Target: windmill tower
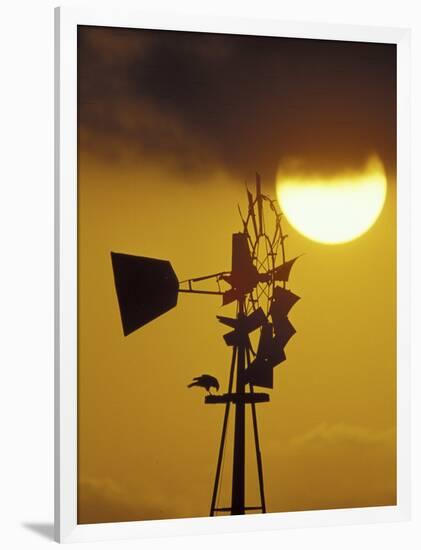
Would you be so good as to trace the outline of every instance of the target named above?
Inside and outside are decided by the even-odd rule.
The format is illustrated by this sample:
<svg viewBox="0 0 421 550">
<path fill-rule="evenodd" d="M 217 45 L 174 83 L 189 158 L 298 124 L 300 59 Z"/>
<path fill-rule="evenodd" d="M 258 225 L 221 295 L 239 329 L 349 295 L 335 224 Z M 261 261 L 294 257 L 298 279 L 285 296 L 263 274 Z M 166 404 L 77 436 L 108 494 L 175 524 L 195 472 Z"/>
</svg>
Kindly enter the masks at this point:
<svg viewBox="0 0 421 550">
<path fill-rule="evenodd" d="M 210 509 L 211 516 L 221 513 L 240 515 L 250 511 L 266 511 L 262 457 L 260 449 L 256 404 L 270 401 L 269 393 L 255 392 L 255 387 L 273 388 L 273 369 L 286 359 L 284 348 L 296 331 L 288 319 L 288 313 L 300 298 L 286 288 L 291 269 L 297 258 L 286 260 L 285 241 L 287 236 L 283 233 L 281 223 L 282 216 L 275 201 L 262 193 L 260 177 L 256 174 L 256 186 L 254 195 L 247 189 L 247 215 L 240 214 L 242 225 L 241 231 L 232 235 L 232 251 L 231 270 L 179 282 L 170 262 L 166 261 L 111 252 L 114 277 L 124 334 L 129 334 L 176 306 L 178 293 L 221 295 L 223 305 L 236 304 L 236 317 L 217 316 L 219 322 L 231 329 L 224 336 L 225 343 L 232 349 L 227 391 L 221 395 L 209 395 L 205 397 L 205 404 L 221 404 L 225 407 Z M 246 410 L 251 413 L 260 498 L 260 505 L 247 505 L 245 491 Z M 227 428 L 232 406 L 234 410 L 234 429 L 231 501 L 229 506 L 217 507 L 217 502 L 220 489 L 222 463 L 227 442 Z M 212 288 L 198 288 L 212 282 Z"/>
</svg>

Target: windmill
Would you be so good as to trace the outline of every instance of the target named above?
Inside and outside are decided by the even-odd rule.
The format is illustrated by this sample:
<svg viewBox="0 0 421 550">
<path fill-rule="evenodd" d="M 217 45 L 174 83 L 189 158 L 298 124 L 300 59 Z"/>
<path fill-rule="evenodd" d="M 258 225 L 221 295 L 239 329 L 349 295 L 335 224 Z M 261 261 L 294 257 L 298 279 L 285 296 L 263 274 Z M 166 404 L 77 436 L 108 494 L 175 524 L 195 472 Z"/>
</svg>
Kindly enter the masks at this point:
<svg viewBox="0 0 421 550">
<path fill-rule="evenodd" d="M 225 408 L 210 509 L 211 516 L 223 513 L 238 515 L 251 511 L 266 512 L 262 458 L 260 448 L 256 404 L 270 401 L 269 393 L 255 392 L 255 387 L 273 389 L 273 369 L 286 359 L 285 346 L 296 331 L 288 318 L 289 311 L 300 298 L 286 288 L 291 269 L 297 258 L 286 260 L 285 241 L 287 235 L 283 233 L 281 222 L 282 216 L 276 203 L 261 191 L 260 177 L 256 173 L 256 186 L 254 195 L 247 188 L 247 216 L 239 209 L 242 225 L 241 231 L 232 235 L 232 253 L 231 270 L 179 281 L 169 261 L 111 252 L 114 278 L 124 335 L 130 334 L 176 306 L 179 293 L 220 295 L 224 306 L 236 302 L 236 317 L 217 316 L 218 321 L 230 329 L 223 337 L 226 344 L 232 349 L 227 391 L 220 395 L 206 395 L 204 404 L 223 404 Z M 245 469 L 246 407 L 250 406 L 261 504 L 253 506 L 245 504 Z M 231 405 L 235 408 L 231 502 L 230 506 L 218 507 L 217 502 Z M 202 288 L 212 282 L 213 287 Z"/>
</svg>

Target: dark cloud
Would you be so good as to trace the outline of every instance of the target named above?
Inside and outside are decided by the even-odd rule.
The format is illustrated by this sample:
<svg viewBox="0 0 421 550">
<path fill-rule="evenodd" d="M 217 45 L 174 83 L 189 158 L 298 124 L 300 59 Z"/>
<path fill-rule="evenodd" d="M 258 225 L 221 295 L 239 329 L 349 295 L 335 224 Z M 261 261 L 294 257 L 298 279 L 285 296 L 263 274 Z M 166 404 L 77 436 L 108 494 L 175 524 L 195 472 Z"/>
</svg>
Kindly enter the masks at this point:
<svg viewBox="0 0 421 550">
<path fill-rule="evenodd" d="M 358 165 L 374 152 L 379 154 L 390 170 L 394 170 L 395 156 L 396 51 L 394 45 L 260 37 L 217 35 L 181 32 L 81 27 L 78 34 L 79 97 L 79 119 L 82 150 L 89 150 L 100 156 L 115 158 L 128 153 L 158 160 L 167 159 L 184 172 L 211 171 L 217 166 L 241 177 L 257 169 L 272 178 L 281 157 L 300 156 L 318 167 L 329 170 Z"/>
</svg>

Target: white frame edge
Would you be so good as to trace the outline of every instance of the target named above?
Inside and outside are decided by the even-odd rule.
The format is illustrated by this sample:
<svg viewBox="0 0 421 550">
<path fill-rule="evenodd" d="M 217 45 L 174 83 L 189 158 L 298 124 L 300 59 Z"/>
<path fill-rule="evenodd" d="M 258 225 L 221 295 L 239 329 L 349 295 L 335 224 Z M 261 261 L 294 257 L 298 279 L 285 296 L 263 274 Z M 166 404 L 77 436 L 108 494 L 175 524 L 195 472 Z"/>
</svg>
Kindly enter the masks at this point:
<svg viewBox="0 0 421 550">
<path fill-rule="evenodd" d="M 55 539 L 59 542 L 79 542 L 193 534 L 232 532 L 300 527 L 371 523 L 406 520 L 410 518 L 410 147 L 410 29 L 287 22 L 264 19 L 222 18 L 134 12 L 115 8 L 85 9 L 61 7 L 55 9 Z M 398 414 L 397 430 L 398 468 L 398 501 L 396 506 L 282 513 L 212 518 L 202 518 L 82 525 L 77 525 L 77 64 L 76 53 L 77 25 L 86 25 L 210 32 L 388 43 L 397 44 L 397 107 L 398 255 L 398 326 L 397 335 L 398 379 L 397 392 Z"/>
</svg>

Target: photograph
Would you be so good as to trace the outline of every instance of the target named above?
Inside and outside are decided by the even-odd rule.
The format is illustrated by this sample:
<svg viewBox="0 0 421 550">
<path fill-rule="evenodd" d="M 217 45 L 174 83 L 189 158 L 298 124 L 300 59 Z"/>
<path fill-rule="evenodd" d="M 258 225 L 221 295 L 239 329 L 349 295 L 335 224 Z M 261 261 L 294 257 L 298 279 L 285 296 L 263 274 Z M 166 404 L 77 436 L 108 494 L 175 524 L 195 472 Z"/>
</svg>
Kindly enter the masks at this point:
<svg viewBox="0 0 421 550">
<path fill-rule="evenodd" d="M 92 524 L 397 506 L 397 45 L 390 43 L 80 25 L 77 29 L 77 524 Z"/>
</svg>

